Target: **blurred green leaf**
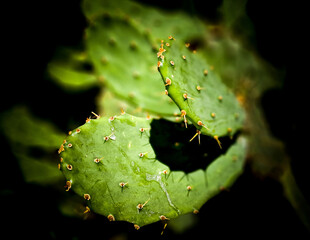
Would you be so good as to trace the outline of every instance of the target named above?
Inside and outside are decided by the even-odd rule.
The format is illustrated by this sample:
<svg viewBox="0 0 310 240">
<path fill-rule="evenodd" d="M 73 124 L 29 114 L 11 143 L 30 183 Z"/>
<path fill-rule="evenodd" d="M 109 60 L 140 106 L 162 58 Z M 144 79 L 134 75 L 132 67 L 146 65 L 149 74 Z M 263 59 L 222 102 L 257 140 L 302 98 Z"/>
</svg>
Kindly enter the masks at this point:
<svg viewBox="0 0 310 240">
<path fill-rule="evenodd" d="M 8 139 L 10 143 L 19 144 L 29 147 L 37 147 L 48 150 L 53 150 L 57 149 L 60 145 L 65 136 L 65 134 L 61 132 L 52 124 L 50 122 L 41 120 L 30 115 L 29 111 L 24 107 L 17 107 L 5 113 L 1 116 L 0 121 L 1 127 L 4 134 Z"/>
<path fill-rule="evenodd" d="M 85 52 L 79 49 L 64 48 L 60 48 L 55 54 L 54 58 L 48 65 L 47 70 L 55 82 L 64 88 L 71 91 L 79 91 L 86 90 L 91 87 L 95 86 L 99 83 L 97 78 L 91 69 L 92 67 L 88 60 Z"/>
<path fill-rule="evenodd" d="M 64 178 L 62 174 L 57 167 L 57 164 L 50 161 L 50 159 L 37 159 L 33 157 L 25 155 L 25 154 L 21 152 L 18 152 L 15 154 L 19 161 L 20 167 L 23 174 L 24 180 L 28 183 L 33 183 L 43 185 L 56 183 Z"/>
<path fill-rule="evenodd" d="M 55 155 L 56 151 L 62 142 L 65 136 L 65 134 L 58 130 L 54 125 L 47 121 L 42 120 L 31 115 L 27 108 L 23 107 L 16 107 L 4 113 L 0 117 L 0 128 L 7 138 L 9 143 L 16 158 L 18 159 L 22 173 L 26 182 L 41 184 L 51 184 L 63 178 L 63 176 L 57 168 L 57 161 Z"/>
</svg>

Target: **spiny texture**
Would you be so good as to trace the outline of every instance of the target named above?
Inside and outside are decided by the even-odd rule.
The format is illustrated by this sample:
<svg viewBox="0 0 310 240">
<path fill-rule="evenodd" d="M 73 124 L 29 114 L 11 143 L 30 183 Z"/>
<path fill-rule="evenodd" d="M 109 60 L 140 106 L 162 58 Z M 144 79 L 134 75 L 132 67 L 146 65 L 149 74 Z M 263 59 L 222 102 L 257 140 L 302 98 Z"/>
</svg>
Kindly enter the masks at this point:
<svg viewBox="0 0 310 240">
<path fill-rule="evenodd" d="M 151 46 L 145 35 L 141 33 L 128 21 L 117 18 L 105 17 L 101 17 L 87 29 L 86 33 L 87 37 L 87 48 L 89 56 L 92 60 L 96 73 L 114 94 L 130 103 L 147 111 L 163 116 L 172 116 L 177 110 L 176 106 L 164 96 L 164 88 L 160 82 L 160 77 L 157 73 L 156 68 L 156 61 L 154 61 L 154 54 Z M 158 105 L 162 106 L 159 109 Z"/>
<path fill-rule="evenodd" d="M 159 60 L 158 64 L 158 68 L 162 76 L 166 88 L 166 92 L 178 106 L 181 111 L 181 115 L 186 123 L 188 119 L 203 134 L 215 137 L 215 138 L 227 135 L 232 135 L 241 128 L 245 117 L 244 112 L 234 95 L 221 81 L 219 77 L 214 73 L 211 66 L 207 64 L 201 56 L 197 53 L 190 51 L 189 44 L 170 36 L 167 41 L 163 41 L 157 54 Z"/>
<path fill-rule="evenodd" d="M 125 106 L 126 112 L 141 116 L 163 117 L 170 120 L 174 120 L 173 116 L 178 112 L 178 108 L 164 96 L 164 88 L 160 83 L 160 78 L 156 71 L 156 62 L 153 52 L 162 37 L 170 33 L 174 34 L 183 39 L 191 39 L 198 36 L 204 29 L 202 22 L 182 12 L 168 12 L 139 4 L 135 2 L 126 0 L 120 1 L 102 1 L 96 0 L 92 1 L 84 0 L 83 5 L 83 11 L 90 24 L 86 31 L 83 45 L 85 49 L 74 50 L 62 49 L 58 55 L 48 66 L 48 70 L 53 79 L 62 86 L 70 90 L 84 90 L 96 86 L 103 89 L 102 94 L 98 99 L 98 103 L 106 108 L 102 102 L 106 100 L 105 90 L 113 94 L 119 105 Z M 99 113 L 111 112 L 111 108 L 106 110 L 101 108 Z M 118 105 L 112 112 L 119 112 Z"/>
<path fill-rule="evenodd" d="M 152 147 L 149 142 L 150 132 L 150 120 L 125 114 L 109 118 L 103 117 L 96 119 L 88 119 L 84 125 L 72 131 L 59 149 L 60 157 L 60 167 L 66 178 L 67 191 L 71 189 L 84 198 L 92 211 L 107 216 L 110 221 L 127 221 L 135 224 L 136 228 L 150 223 L 175 217 L 179 215 L 191 212 L 196 213 L 207 200 L 232 184 L 242 171 L 245 155 L 246 144 L 244 139 L 239 139 L 227 152 L 216 159 L 204 170 L 200 169 L 187 174 L 182 171 L 171 171 L 168 166 L 157 160 Z"/>
</svg>

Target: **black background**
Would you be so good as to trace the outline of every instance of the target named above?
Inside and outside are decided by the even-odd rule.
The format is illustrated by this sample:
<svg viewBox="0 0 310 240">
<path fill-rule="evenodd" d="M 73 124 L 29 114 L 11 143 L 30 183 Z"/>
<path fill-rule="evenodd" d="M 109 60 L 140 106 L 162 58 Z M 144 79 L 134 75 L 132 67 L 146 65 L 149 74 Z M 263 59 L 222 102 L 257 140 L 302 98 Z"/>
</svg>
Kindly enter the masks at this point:
<svg viewBox="0 0 310 240">
<path fill-rule="evenodd" d="M 87 239 L 96 238 L 108 239 L 114 236 L 126 236 L 137 239 L 187 239 L 192 237 L 204 239 L 227 238 L 249 239 L 258 238 L 282 238 L 307 239 L 309 233 L 300 221 L 290 204 L 283 196 L 281 185 L 271 179 L 261 179 L 254 176 L 250 169 L 246 168 L 245 173 L 237 181 L 229 192 L 224 192 L 211 200 L 201 209 L 197 226 L 179 237 L 168 230 L 161 237 L 162 224 L 156 224 L 144 227 L 138 232 L 126 223 L 116 224 L 107 222 L 106 218 L 98 216 L 94 219 L 86 221 L 62 216 L 57 208 L 58 196 L 50 189 L 24 183 L 18 165 L 3 136 L 1 136 L 1 191 L 6 197 L 1 198 L 1 216 L 5 223 L 1 228 L 10 235 L 21 234 L 25 237 L 44 239 Z M 60 46 L 78 45 L 87 23 L 81 12 L 79 1 L 69 0 L 46 0 L 44 1 L 13 1 L 1 7 L 2 25 L 2 54 L 1 101 L 1 111 L 7 110 L 17 104 L 27 104 L 34 114 L 52 121 L 63 131 L 67 131 L 67 120 L 82 122 L 95 107 L 94 100 L 99 90 L 92 89 L 82 94 L 68 93 L 60 89 L 46 77 L 46 65 L 51 59 L 56 48 Z M 284 142 L 286 149 L 292 160 L 292 166 L 297 182 L 304 194 L 308 193 L 309 177 L 309 156 L 307 156 L 307 135 L 309 126 L 304 122 L 309 111 L 307 106 L 308 60 L 306 36 L 307 32 L 305 6 L 297 2 L 285 1 L 249 0 L 247 6 L 248 15 L 253 22 L 256 33 L 256 40 L 254 44 L 259 54 L 277 68 L 286 71 L 283 87 L 267 91 L 262 100 L 265 114 L 273 134 Z M 182 8 L 188 11 L 196 11 L 201 17 L 214 22 L 220 21 L 221 17 L 217 10 L 222 1 L 193 1 L 189 6 L 187 1 L 171 1 L 155 0 L 147 3 L 170 9 Z"/>
</svg>

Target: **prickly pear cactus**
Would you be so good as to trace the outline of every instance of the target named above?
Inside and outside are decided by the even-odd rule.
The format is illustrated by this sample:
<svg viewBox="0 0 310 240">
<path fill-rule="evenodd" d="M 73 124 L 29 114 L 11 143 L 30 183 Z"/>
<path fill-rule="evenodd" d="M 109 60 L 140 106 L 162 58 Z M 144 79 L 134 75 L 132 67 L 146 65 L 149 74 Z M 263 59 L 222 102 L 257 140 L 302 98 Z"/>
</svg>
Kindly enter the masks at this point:
<svg viewBox="0 0 310 240">
<path fill-rule="evenodd" d="M 93 63 L 97 75 L 113 93 L 121 99 L 124 99 L 135 106 L 151 113 L 155 113 L 161 116 L 171 116 L 178 111 L 174 103 L 165 97 L 164 92 L 164 88 L 160 82 L 160 77 L 157 72 L 156 67 L 156 61 L 154 61 L 154 54 L 151 46 L 145 35 L 138 31 L 132 22 L 115 17 L 103 16 L 95 21 L 86 31 L 86 42 L 88 54 Z"/>
<path fill-rule="evenodd" d="M 61 49 L 67 53 L 57 54 L 49 65 L 48 70 L 53 80 L 65 88 L 77 91 L 84 90 L 95 86 L 104 89 L 98 102 L 102 107 L 105 97 L 105 89 L 112 93 L 121 105 L 128 106 L 125 110 L 135 115 L 149 115 L 153 117 L 163 117 L 173 121 L 172 116 L 178 112 L 178 108 L 164 94 L 164 87 L 160 82 L 160 77 L 157 73 L 153 52 L 160 40 L 170 32 L 183 39 L 189 39 L 197 37 L 203 32 L 204 26 L 201 21 L 182 12 L 167 12 L 127 0 L 115 1 L 110 0 L 104 1 L 95 0 L 91 1 L 85 0 L 82 4 L 83 11 L 90 24 L 85 33 L 82 45 L 86 48 L 77 50 Z M 106 109 L 98 109 L 101 113 L 105 113 Z M 156 107 L 161 104 L 161 108 Z M 118 107 L 114 110 L 119 111 Z M 107 112 L 111 111 L 110 107 Z"/>
<path fill-rule="evenodd" d="M 69 62 L 64 68 L 62 63 L 49 66 L 52 75 L 62 83 L 73 85 L 78 89 L 94 86 L 100 87 L 102 94 L 98 102 L 105 116 L 113 116 L 109 118 L 96 115 L 97 119 L 87 119 L 85 124 L 70 132 L 59 149 L 60 157 L 59 167 L 66 179 L 66 190 L 75 192 L 83 198 L 87 204 L 85 212 L 91 211 L 104 215 L 111 221 L 126 221 L 134 224 L 136 229 L 159 220 L 165 221 L 190 212 L 197 213 L 204 203 L 223 189 L 230 187 L 242 171 L 245 157 L 246 147 L 245 139 L 240 137 L 235 141 L 237 132 L 241 127 L 245 116 L 234 96 L 213 72 L 211 67 L 197 54 L 192 53 L 184 43 L 171 37 L 161 44 L 156 61 L 154 44 L 160 42 L 161 37 L 170 32 L 184 40 L 199 35 L 203 28 L 180 13 L 169 14 L 129 1 L 122 1 L 123 5 L 120 10 L 114 1 L 85 1 L 83 6 L 84 12 L 90 23 L 85 33 L 85 49 L 81 57 L 69 58 Z M 230 136 L 233 144 L 222 149 L 220 154 L 211 159 L 211 163 L 184 171 L 178 170 L 170 163 L 164 163 L 155 146 L 161 136 L 151 129 L 154 118 L 137 117 L 147 114 L 175 121 L 180 110 L 181 114 L 177 119 L 196 126 L 200 144 L 200 133 L 216 138 L 221 148 L 219 137 Z M 132 115 L 123 112 L 117 117 L 114 110 L 127 109 Z M 91 70 L 83 68 L 86 63 L 91 64 Z M 157 138 L 156 142 L 151 140 L 151 136 Z M 197 157 L 197 161 L 203 160 Z"/>
<path fill-rule="evenodd" d="M 71 189 L 84 198 L 88 206 L 85 211 L 92 211 L 104 215 L 111 221 L 127 221 L 133 223 L 136 230 L 144 225 L 161 220 L 165 221 L 183 214 L 191 212 L 197 213 L 203 204 L 210 198 L 220 192 L 221 189 L 229 187 L 242 171 L 244 162 L 246 145 L 244 139 L 241 138 L 223 154 L 215 160 L 205 169 L 199 169 L 187 174 L 182 171 L 171 171 L 169 167 L 156 159 L 155 153 L 150 143 L 151 120 L 137 117 L 124 113 L 119 116 L 109 117 L 97 117 L 97 119 L 88 119 L 84 125 L 70 132 L 69 135 L 59 149 L 60 157 L 60 168 L 66 178 L 66 190 L 71 191 Z"/>
<path fill-rule="evenodd" d="M 162 41 L 161 45 L 157 54 L 158 58 L 158 68 L 162 76 L 166 89 L 166 93 L 178 106 L 186 124 L 188 119 L 195 126 L 200 133 L 211 136 L 218 140 L 219 136 L 232 135 L 241 128 L 245 117 L 244 112 L 233 93 L 222 83 L 220 79 L 213 71 L 213 66 L 208 65 L 202 57 L 198 53 L 194 52 L 189 49 L 190 44 L 176 39 L 172 36 L 169 36 L 166 41 Z"/>
<path fill-rule="evenodd" d="M 205 26 L 199 19 L 194 16 L 191 16 L 181 11 L 169 11 L 142 4 L 135 1 L 125 0 L 107 0 L 103 1 L 97 0 L 85 0 L 82 5 L 84 13 L 91 22 L 99 16 L 108 15 L 118 16 L 124 18 L 130 19 L 136 23 L 137 27 L 147 34 L 153 44 L 161 43 L 159 41 L 168 34 L 172 34 L 184 40 L 193 39 L 201 36 L 201 33 L 205 30 Z"/>
</svg>

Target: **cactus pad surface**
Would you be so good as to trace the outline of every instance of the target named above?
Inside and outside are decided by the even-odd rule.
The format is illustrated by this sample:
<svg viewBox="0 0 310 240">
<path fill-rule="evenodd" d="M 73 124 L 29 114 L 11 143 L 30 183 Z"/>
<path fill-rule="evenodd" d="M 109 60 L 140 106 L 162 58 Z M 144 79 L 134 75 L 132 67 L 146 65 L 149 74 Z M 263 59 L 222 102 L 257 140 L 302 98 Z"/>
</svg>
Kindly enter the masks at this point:
<svg viewBox="0 0 310 240">
<path fill-rule="evenodd" d="M 189 49 L 189 44 L 170 36 L 167 41 L 163 41 L 157 54 L 159 60 L 158 64 L 158 68 L 162 76 L 166 88 L 166 92 L 178 106 L 185 121 L 189 120 L 203 134 L 215 137 L 215 138 L 227 135 L 232 135 L 242 127 L 245 116 L 244 112 L 233 93 L 222 83 L 220 79 L 213 71 L 213 66 L 210 66 L 198 53 L 194 52 Z"/>
<path fill-rule="evenodd" d="M 66 186 L 67 190 L 71 189 L 84 198 L 91 211 L 104 215 L 111 221 L 127 221 L 133 223 L 136 228 L 158 221 L 176 217 L 182 214 L 192 212 L 196 213 L 207 200 L 232 184 L 242 171 L 245 155 L 246 144 L 244 139 L 239 139 L 227 152 L 216 159 L 205 169 L 199 169 L 186 174 L 182 171 L 171 171 L 169 167 L 156 159 L 156 155 L 150 143 L 150 124 L 152 120 L 136 117 L 125 113 L 121 115 L 108 118 L 104 117 L 93 119 L 88 119 L 84 125 L 72 131 L 61 146 L 59 150 L 60 156 L 60 168 L 66 178 Z"/>
<path fill-rule="evenodd" d="M 174 103 L 165 97 L 163 87 L 156 69 L 156 59 L 154 59 L 154 52 L 146 36 L 137 29 L 129 20 L 125 20 L 115 17 L 103 16 L 95 21 L 86 31 L 87 39 L 86 43 L 89 56 L 93 62 L 96 73 L 106 86 L 118 97 L 127 101 L 134 106 L 138 107 L 148 112 L 155 113 L 161 116 L 171 116 L 178 111 Z"/>
<path fill-rule="evenodd" d="M 125 0 L 117 0 L 119 1 L 109 0 L 104 1 L 96 0 L 85 0 L 83 3 L 83 11 L 87 18 L 92 21 L 101 15 L 107 14 L 129 19 L 135 22 L 136 26 L 142 31 L 146 33 L 153 44 L 160 43 L 160 40 L 169 34 L 172 34 L 184 40 L 193 39 L 201 36 L 201 34 L 205 29 L 204 23 L 194 16 L 191 16 L 182 11 L 170 10 L 165 10 L 139 3 L 135 1 Z"/>
</svg>

